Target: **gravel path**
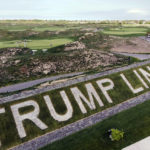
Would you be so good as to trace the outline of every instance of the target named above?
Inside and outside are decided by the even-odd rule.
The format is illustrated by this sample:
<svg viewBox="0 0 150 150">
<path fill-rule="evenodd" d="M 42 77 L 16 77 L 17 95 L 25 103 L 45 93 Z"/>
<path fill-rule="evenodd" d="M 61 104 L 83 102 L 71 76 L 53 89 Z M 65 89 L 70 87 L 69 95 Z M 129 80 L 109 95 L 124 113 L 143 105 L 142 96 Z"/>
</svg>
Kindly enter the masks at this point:
<svg viewBox="0 0 150 150">
<path fill-rule="evenodd" d="M 44 78 L 36 80 L 25 82 L 21 83 L 8 86 L 0 88 L 0 93 L 14 92 L 17 91 L 26 89 L 34 86 L 45 82 L 50 81 L 56 80 L 61 78 L 72 77 L 74 76 L 83 74 L 83 72 L 80 72 L 76 73 L 64 74 L 62 75 L 54 76 L 46 78 Z"/>
<path fill-rule="evenodd" d="M 116 52 L 118 53 L 114 52 L 117 54 L 120 54 L 121 55 L 134 57 L 139 59 L 140 60 L 145 60 L 150 59 L 150 54 L 138 54 L 126 53 Z"/>
<path fill-rule="evenodd" d="M 92 125 L 97 124 L 95 123 L 100 122 L 103 120 L 120 112 L 124 110 L 126 110 L 144 102 L 149 100 L 150 98 L 150 92 L 148 92 L 144 94 L 137 97 L 124 102 L 115 106 L 98 113 L 83 119 L 76 122 L 68 125 L 64 127 L 54 131 L 46 134 L 30 141 L 13 148 L 10 150 L 36 150 L 49 144 L 53 142 L 61 139 L 65 137 L 83 129 Z"/>
</svg>

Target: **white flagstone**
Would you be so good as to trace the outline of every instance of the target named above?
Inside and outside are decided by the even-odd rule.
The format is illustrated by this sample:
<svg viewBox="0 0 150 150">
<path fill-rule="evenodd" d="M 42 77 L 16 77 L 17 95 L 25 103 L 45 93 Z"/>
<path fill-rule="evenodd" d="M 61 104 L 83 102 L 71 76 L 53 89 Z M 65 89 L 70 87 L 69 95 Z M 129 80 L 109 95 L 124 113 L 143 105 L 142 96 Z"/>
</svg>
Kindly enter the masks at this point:
<svg viewBox="0 0 150 150">
<path fill-rule="evenodd" d="M 5 113 L 5 108 L 0 108 L 0 114 L 3 113 Z"/>
<path fill-rule="evenodd" d="M 84 94 L 83 96 L 83 94 L 77 87 L 71 88 L 71 91 L 74 96 L 74 97 L 78 104 L 80 108 L 82 113 L 84 114 L 88 112 L 87 111 L 82 101 L 83 99 L 84 103 L 86 103 L 88 105 L 91 110 L 97 109 L 96 108 L 94 101 L 94 97 L 96 99 L 100 107 L 103 107 L 104 105 L 102 101 L 99 96 L 94 87 L 91 83 L 87 83 L 89 84 L 85 84 L 85 85 L 89 99 L 86 98 Z"/>
<path fill-rule="evenodd" d="M 142 87 L 138 87 L 140 88 L 135 89 L 128 80 L 123 73 L 121 74 L 120 75 L 130 89 L 134 94 L 136 94 L 144 90 L 144 88 Z"/>
<path fill-rule="evenodd" d="M 142 78 L 139 73 L 135 70 L 132 72 L 134 72 L 137 77 L 138 77 L 141 82 L 145 87 L 145 88 L 149 88 L 149 87 L 146 83 Z"/>
<path fill-rule="evenodd" d="M 107 100 L 109 103 L 113 103 L 113 102 L 107 91 L 112 90 L 114 88 L 114 84 L 112 80 L 107 78 L 105 79 L 104 79 L 96 81 L 97 84 L 105 96 Z M 107 86 L 102 85 L 105 83 L 109 83 L 109 85 Z"/>
<path fill-rule="evenodd" d="M 70 120 L 68 119 L 72 118 L 73 110 L 72 106 L 69 100 L 68 96 L 67 96 L 65 91 L 61 91 L 60 93 L 63 100 L 67 109 L 66 113 L 62 115 L 57 113 L 51 100 L 49 96 L 48 95 L 44 96 L 45 103 L 46 103 L 50 113 L 52 117 L 56 120 L 60 122 Z"/>
<path fill-rule="evenodd" d="M 141 68 L 139 70 L 147 80 L 150 84 L 150 73 Z M 148 71 L 150 69 L 147 65 Z"/>
<path fill-rule="evenodd" d="M 121 150 L 150 150 L 150 137 L 148 137 L 138 142 L 127 147 Z"/>
<path fill-rule="evenodd" d="M 30 100 L 28 101 L 17 104 L 11 105 L 11 108 L 13 115 L 15 121 L 19 136 L 21 137 L 19 138 L 23 138 L 26 137 L 26 133 L 25 129 L 23 125 L 23 121 L 27 119 L 30 120 L 38 127 L 42 130 L 46 129 L 47 128 L 49 127 L 38 118 L 40 111 L 39 105 L 38 105 L 36 101 Z M 34 110 L 25 114 L 22 114 L 22 116 L 19 112 L 19 109 L 22 108 L 27 107 L 29 106 L 33 106 Z"/>
</svg>

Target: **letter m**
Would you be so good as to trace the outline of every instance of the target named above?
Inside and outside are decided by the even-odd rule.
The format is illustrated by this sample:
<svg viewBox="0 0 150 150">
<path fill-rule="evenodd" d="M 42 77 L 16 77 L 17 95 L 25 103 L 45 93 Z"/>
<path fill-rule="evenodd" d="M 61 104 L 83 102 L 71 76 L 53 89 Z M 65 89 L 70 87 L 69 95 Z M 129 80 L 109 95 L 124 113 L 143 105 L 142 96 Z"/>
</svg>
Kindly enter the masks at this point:
<svg viewBox="0 0 150 150">
<path fill-rule="evenodd" d="M 80 108 L 80 109 L 83 114 L 87 113 L 87 111 L 84 105 L 83 104 L 82 100 L 86 103 L 91 110 L 97 109 L 96 108 L 93 97 L 95 97 L 95 99 L 96 99 L 98 103 L 101 107 L 105 105 L 103 103 L 102 101 L 97 93 L 95 89 L 91 83 L 89 83 L 85 85 L 88 95 L 89 99 L 89 101 L 77 87 L 71 88 L 71 91 Z"/>
</svg>

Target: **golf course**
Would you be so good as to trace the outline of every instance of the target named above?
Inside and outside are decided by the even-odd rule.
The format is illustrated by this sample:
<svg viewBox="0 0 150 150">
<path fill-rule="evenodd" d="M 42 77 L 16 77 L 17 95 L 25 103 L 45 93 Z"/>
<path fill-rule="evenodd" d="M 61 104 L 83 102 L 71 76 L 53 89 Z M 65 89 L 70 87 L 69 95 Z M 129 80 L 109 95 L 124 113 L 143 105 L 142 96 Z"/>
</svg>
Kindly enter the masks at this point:
<svg viewBox="0 0 150 150">
<path fill-rule="evenodd" d="M 51 48 L 66 44 L 71 42 L 74 40 L 68 39 L 63 38 L 61 39 L 56 39 L 50 40 L 46 39 L 38 40 L 27 40 L 26 43 L 26 47 L 32 49 L 40 49 L 47 48 Z M 21 41 L 16 40 L 12 41 L 8 41 L 0 42 L 0 48 L 16 47 L 24 47 L 24 41 Z"/>
</svg>

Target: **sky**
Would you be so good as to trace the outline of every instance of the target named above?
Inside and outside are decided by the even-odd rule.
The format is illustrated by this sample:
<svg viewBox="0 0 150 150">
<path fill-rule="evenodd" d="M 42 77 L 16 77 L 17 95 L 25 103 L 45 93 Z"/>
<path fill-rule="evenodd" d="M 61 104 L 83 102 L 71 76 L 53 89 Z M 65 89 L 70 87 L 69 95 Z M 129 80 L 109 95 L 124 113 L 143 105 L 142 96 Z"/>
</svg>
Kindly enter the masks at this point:
<svg viewBox="0 0 150 150">
<path fill-rule="evenodd" d="M 63 20 L 142 20 L 150 20 L 150 0 L 0 0 L 0 19 L 32 19 Z"/>
</svg>

